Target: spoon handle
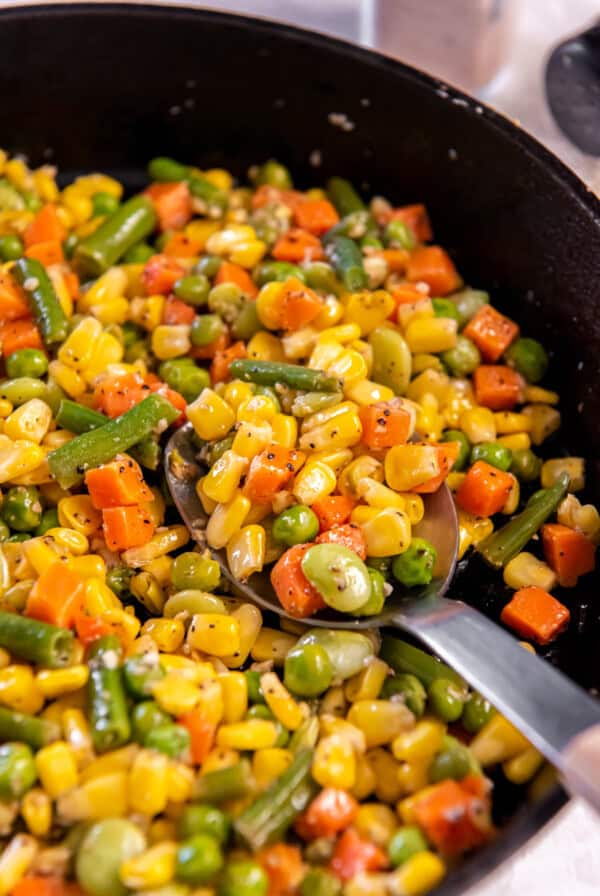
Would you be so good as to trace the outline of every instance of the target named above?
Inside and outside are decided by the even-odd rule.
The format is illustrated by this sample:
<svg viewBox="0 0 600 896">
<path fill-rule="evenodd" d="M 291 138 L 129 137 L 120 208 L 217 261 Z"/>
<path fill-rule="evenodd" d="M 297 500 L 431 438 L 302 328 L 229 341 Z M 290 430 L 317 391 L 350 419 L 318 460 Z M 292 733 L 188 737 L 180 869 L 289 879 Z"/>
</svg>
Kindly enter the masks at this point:
<svg viewBox="0 0 600 896">
<path fill-rule="evenodd" d="M 600 703 L 547 662 L 520 646 L 514 638 L 472 607 L 461 602 L 433 596 L 407 604 L 406 610 L 394 618 L 394 624 L 416 636 L 451 666 L 496 707 L 557 768 L 571 792 L 583 798 L 600 813 Z"/>
</svg>

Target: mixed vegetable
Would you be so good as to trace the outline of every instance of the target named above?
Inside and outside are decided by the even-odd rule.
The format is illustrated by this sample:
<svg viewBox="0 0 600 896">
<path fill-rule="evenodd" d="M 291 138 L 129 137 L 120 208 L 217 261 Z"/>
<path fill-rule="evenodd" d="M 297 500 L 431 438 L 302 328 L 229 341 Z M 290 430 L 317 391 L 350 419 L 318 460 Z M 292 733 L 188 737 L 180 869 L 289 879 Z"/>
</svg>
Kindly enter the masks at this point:
<svg viewBox="0 0 600 896">
<path fill-rule="evenodd" d="M 103 174 L 86 174 L 59 191 L 52 168 L 29 169 L 21 159 L 0 155 L 0 730 L 0 896 L 417 896 L 434 888 L 456 858 L 493 838 L 491 767 L 511 782 L 541 787 L 549 774 L 538 751 L 451 669 L 407 642 L 379 633 L 306 628 L 301 620 L 326 606 L 357 617 L 379 613 L 393 587 L 419 588 L 435 576 L 436 549 L 413 532 L 424 513 L 423 497 L 447 483 L 455 496 L 460 521 L 460 558 L 475 549 L 514 592 L 501 619 L 522 637 L 544 646 L 570 624 L 563 594 L 594 567 L 600 515 L 576 497 L 586 484 L 582 458 L 541 456 L 560 423 L 557 394 L 540 385 L 549 362 L 542 346 L 490 304 L 488 293 L 465 286 L 448 254 L 435 243 L 423 205 L 394 207 L 378 196 L 367 205 L 347 181 L 333 177 L 324 189 L 296 190 L 285 167 L 271 160 L 250 172 L 250 186 L 237 186 L 225 170 L 202 171 L 163 157 L 150 162 L 148 189 L 124 201 L 122 184 Z M 166 493 L 160 464 L 168 432 L 188 421 L 192 425 L 203 474 L 196 487 L 207 517 L 206 549 L 194 548 Z M 230 595 L 211 550 L 225 549 L 230 570 L 241 581 L 265 569 L 290 619 L 266 624 L 259 609 Z"/>
</svg>

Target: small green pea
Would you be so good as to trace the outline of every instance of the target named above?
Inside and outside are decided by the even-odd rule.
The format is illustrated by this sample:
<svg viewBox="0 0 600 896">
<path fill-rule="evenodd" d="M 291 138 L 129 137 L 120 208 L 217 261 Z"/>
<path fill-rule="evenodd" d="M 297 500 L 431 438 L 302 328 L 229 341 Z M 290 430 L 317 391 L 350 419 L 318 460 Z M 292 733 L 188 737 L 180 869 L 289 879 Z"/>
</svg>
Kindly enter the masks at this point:
<svg viewBox="0 0 600 896">
<path fill-rule="evenodd" d="M 87 831 L 77 851 L 75 866 L 77 880 L 88 896 L 125 896 L 129 891 L 120 880 L 120 869 L 123 862 L 143 852 L 146 847 L 146 841 L 141 829 L 128 820 L 120 818 L 110 818 L 95 823 Z"/>
<path fill-rule="evenodd" d="M 210 283 L 208 277 L 203 274 L 190 274 L 179 279 L 174 285 L 173 291 L 177 297 L 191 305 L 196 306 L 206 305 L 210 289 Z"/>
<path fill-rule="evenodd" d="M 314 540 L 319 531 L 319 523 L 316 514 L 307 506 L 299 504 L 285 509 L 275 519 L 272 526 L 272 533 L 276 541 L 289 547 L 298 544 L 306 543 Z"/>
<path fill-rule="evenodd" d="M 452 468 L 454 472 L 464 470 L 469 460 L 471 449 L 471 445 L 465 434 L 460 430 L 451 429 L 444 432 L 441 438 L 441 442 L 458 442 L 460 446 L 459 454 Z"/>
<path fill-rule="evenodd" d="M 46 385 L 42 380 L 27 376 L 23 376 L 4 381 L 0 386 L 0 398 L 9 401 L 14 407 L 19 406 L 34 398 L 40 399 L 44 399 L 46 395 Z"/>
<path fill-rule="evenodd" d="M 190 403 L 196 399 L 204 389 L 210 386 L 210 376 L 207 370 L 195 365 L 191 358 L 178 358 L 162 362 L 159 368 L 159 375 L 170 387 L 178 392 L 185 398 L 186 402 Z"/>
<path fill-rule="evenodd" d="M 247 341 L 251 339 L 256 333 L 263 329 L 263 325 L 259 318 L 255 300 L 246 300 L 242 305 L 237 316 L 232 325 L 232 333 L 235 338 Z"/>
<path fill-rule="evenodd" d="M 461 723 L 467 732 L 475 735 L 492 717 L 496 711 L 489 701 L 480 694 L 473 692 L 465 703 Z"/>
<path fill-rule="evenodd" d="M 261 165 L 257 172 L 255 181 L 258 186 L 263 185 L 267 185 L 275 187 L 279 189 L 290 189 L 292 186 L 292 180 L 289 170 L 283 165 L 272 159 Z"/>
<path fill-rule="evenodd" d="M 20 532 L 30 532 L 40 525 L 43 511 L 41 499 L 38 489 L 34 486 L 14 486 L 8 490 L 1 505 L 0 514 L 5 523 L 13 530 Z"/>
<path fill-rule="evenodd" d="M 328 689 L 333 678 L 333 669 L 330 658 L 324 648 L 316 644 L 305 644 L 291 649 L 286 656 L 284 667 L 284 681 L 287 688 L 293 693 L 302 697 L 314 697 L 318 696 Z"/>
<path fill-rule="evenodd" d="M 335 875 L 320 867 L 315 867 L 310 869 L 304 877 L 300 886 L 300 896 L 340 896 L 342 889 L 341 881 Z"/>
<path fill-rule="evenodd" d="M 125 349 L 129 348 L 133 344 L 143 338 L 143 331 L 135 323 L 128 321 L 120 325 L 122 343 Z"/>
<path fill-rule="evenodd" d="M 449 722 L 457 721 L 461 716 L 463 711 L 465 700 L 465 696 L 464 691 L 457 686 L 458 685 L 448 679 L 438 678 L 433 681 L 429 688 L 428 694 L 431 707 L 434 712 L 442 721 Z"/>
<path fill-rule="evenodd" d="M 250 707 L 245 716 L 245 720 L 254 719 L 258 719 L 273 722 L 277 730 L 277 737 L 273 747 L 284 748 L 289 743 L 290 735 L 287 729 L 275 717 L 267 705 L 257 704 Z"/>
<path fill-rule="evenodd" d="M 530 383 L 538 383 L 544 376 L 547 371 L 549 361 L 547 353 L 542 344 L 533 338 L 518 338 L 508 349 L 505 354 L 505 358 L 508 364 L 513 367 Z"/>
<path fill-rule="evenodd" d="M 210 255 L 206 255 L 198 260 L 192 269 L 192 274 L 203 275 L 210 279 L 212 279 L 217 274 L 223 260 L 218 256 Z"/>
<path fill-rule="evenodd" d="M 442 353 L 441 358 L 442 362 L 446 365 L 453 376 L 460 377 L 464 377 L 470 375 L 481 364 L 481 355 L 476 345 L 469 338 L 458 334 L 456 344 L 453 348 Z"/>
<path fill-rule="evenodd" d="M 342 286 L 330 264 L 323 262 L 314 262 L 305 269 L 304 276 L 305 281 L 311 288 L 322 292 L 328 294 L 338 295 L 342 290 Z"/>
<path fill-rule="evenodd" d="M 149 341 L 144 338 L 133 343 L 125 350 L 124 359 L 127 363 L 133 364 L 137 361 L 143 361 L 147 366 L 151 366 L 154 362 L 154 359 L 151 353 L 149 345 Z"/>
<path fill-rule="evenodd" d="M 4 521 L 0 520 L 0 543 L 6 541 L 10 538 L 10 530 Z"/>
<path fill-rule="evenodd" d="M 468 749 L 453 737 L 445 736 L 443 740 L 442 748 L 434 757 L 428 769 L 428 775 L 430 783 L 434 784 L 446 779 L 462 780 L 472 770 L 472 760 Z"/>
<path fill-rule="evenodd" d="M 435 317 L 440 317 L 453 319 L 458 322 L 459 316 L 455 303 L 449 299 L 443 298 L 432 298 L 432 304 Z"/>
<path fill-rule="evenodd" d="M 178 880 L 194 885 L 200 885 L 211 879 L 223 867 L 223 857 L 221 849 L 215 838 L 205 834 L 197 834 L 180 843 L 177 851 L 176 866 L 176 876 Z"/>
<path fill-rule="evenodd" d="M 227 863 L 218 885 L 218 896 L 267 896 L 269 885 L 267 874 L 259 864 L 250 860 L 240 860 Z"/>
<path fill-rule="evenodd" d="M 366 566 L 352 550 L 342 545 L 330 543 L 324 543 L 311 546 L 304 555 L 301 566 L 305 576 L 321 595 L 328 605 L 341 612 L 354 612 L 368 601 L 371 591 L 371 581 Z"/>
<path fill-rule="evenodd" d="M 420 680 L 414 675 L 410 673 L 399 673 L 387 678 L 384 683 L 380 695 L 382 699 L 389 699 L 397 695 L 401 695 L 406 705 L 415 716 L 419 719 L 424 713 L 426 704 L 427 696 L 426 690 Z"/>
<path fill-rule="evenodd" d="M 399 248 L 408 250 L 412 250 L 416 244 L 415 233 L 403 220 L 395 219 L 389 222 L 386 227 L 384 233 L 384 241 L 386 245 L 392 248 Z"/>
<path fill-rule="evenodd" d="M 305 273 L 302 268 L 288 262 L 278 261 L 265 261 L 258 265 L 253 274 L 253 278 L 259 287 L 263 286 L 267 283 L 275 281 L 282 282 L 291 277 L 295 277 L 304 282 L 305 278 Z"/>
<path fill-rule="evenodd" d="M 35 536 L 42 536 L 49 530 L 60 526 L 57 509 L 55 508 L 49 508 L 44 510 L 39 524 L 34 533 Z"/>
<path fill-rule="evenodd" d="M 79 240 L 75 233 L 70 233 L 63 242 L 63 250 L 67 259 L 71 259 L 77 247 Z"/>
<path fill-rule="evenodd" d="M 510 469 L 510 472 L 517 476 L 520 481 L 527 482 L 532 482 L 538 480 L 540 475 L 542 464 L 542 460 L 530 449 L 519 449 L 513 451 Z"/>
<path fill-rule="evenodd" d="M 391 570 L 393 557 L 381 557 L 377 558 L 373 557 L 368 557 L 368 567 L 377 571 L 381 574 L 385 581 L 389 581 L 391 578 Z"/>
<path fill-rule="evenodd" d="M 23 242 L 19 236 L 15 234 L 7 234 L 0 237 L 0 259 L 5 262 L 19 259 L 23 255 L 25 250 Z"/>
<path fill-rule="evenodd" d="M 371 582 L 371 594 L 366 603 L 353 612 L 355 616 L 371 616 L 379 614 L 382 610 L 385 602 L 385 590 L 386 583 L 384 578 L 378 570 L 367 566 Z"/>
<path fill-rule="evenodd" d="M 205 834 L 214 838 L 220 845 L 224 845 L 228 839 L 231 828 L 231 821 L 227 813 L 216 807 L 208 804 L 186 805 L 178 823 L 178 835 L 180 839 L 187 839 L 197 834 Z"/>
<path fill-rule="evenodd" d="M 208 297 L 208 306 L 210 311 L 218 315 L 222 321 L 228 324 L 232 324 L 236 319 L 239 314 L 244 300 L 244 296 L 240 287 L 234 283 L 228 282 L 216 285 L 210 291 Z"/>
<path fill-rule="evenodd" d="M 370 248 L 380 250 L 384 249 L 384 245 L 377 235 L 377 231 L 369 231 L 360 238 L 359 244 L 361 249 Z"/>
<path fill-rule="evenodd" d="M 8 742 L 0 745 L 0 800 L 9 801 L 19 798 L 31 788 L 37 779 L 36 767 L 32 751 L 27 744 Z"/>
<path fill-rule="evenodd" d="M 218 563 L 207 554 L 201 554 L 197 552 L 185 552 L 175 558 L 171 572 L 171 581 L 176 591 L 191 589 L 203 591 L 212 591 L 218 586 L 220 579 L 220 569 Z"/>
<path fill-rule="evenodd" d="M 119 597 L 126 597 L 130 595 L 129 582 L 134 574 L 134 570 L 128 567 L 122 566 L 113 566 L 107 572 L 106 579 L 106 583 L 111 590 Z"/>
<path fill-rule="evenodd" d="M 260 673 L 254 670 L 248 669 L 244 673 L 246 679 L 249 702 L 255 704 L 265 704 L 265 700 L 260 681 Z"/>
<path fill-rule="evenodd" d="M 190 333 L 190 339 L 193 345 L 199 347 L 203 347 L 211 344 L 220 336 L 224 329 L 223 322 L 218 314 L 205 314 L 196 316 L 191 324 Z"/>
<path fill-rule="evenodd" d="M 387 849 L 390 861 L 393 866 L 397 867 L 403 864 L 414 855 L 428 849 L 428 845 L 420 829 L 415 826 L 405 826 L 398 829 L 392 836 L 388 844 Z"/>
<path fill-rule="evenodd" d="M 413 538 L 408 549 L 394 559 L 392 566 L 392 572 L 395 579 L 406 587 L 429 584 L 433 576 L 433 572 L 437 558 L 437 551 L 429 541 L 421 538 Z"/>
<path fill-rule="evenodd" d="M 111 194 L 107 192 L 100 191 L 92 195 L 92 200 L 93 216 L 108 216 L 114 213 L 119 206 L 119 200 Z"/>
<path fill-rule="evenodd" d="M 468 322 L 484 305 L 489 303 L 489 293 L 479 290 L 475 290 L 467 287 L 460 291 L 453 294 L 448 297 L 455 303 L 459 316 L 459 328 L 462 329 Z"/>
<path fill-rule="evenodd" d="M 48 369 L 48 361 L 44 352 L 38 349 L 26 348 L 13 352 L 6 360 L 6 371 L 9 377 L 14 378 L 24 377 L 39 378 L 45 375 Z"/>
<path fill-rule="evenodd" d="M 190 735 L 188 730 L 181 725 L 173 724 L 167 724 L 153 729 L 149 732 L 144 741 L 144 746 L 165 754 L 174 759 L 180 758 L 189 753 L 190 745 Z"/>
<path fill-rule="evenodd" d="M 170 716 L 160 708 L 156 702 L 152 700 L 146 700 L 137 704 L 134 708 L 131 715 L 132 737 L 138 743 L 143 744 L 147 736 L 152 730 L 161 726 L 170 724 L 172 720 Z"/>
<path fill-rule="evenodd" d="M 42 201 L 37 195 L 30 191 L 21 193 L 23 197 L 25 204 L 25 208 L 29 211 L 36 212 L 40 210 L 42 206 Z"/>
<path fill-rule="evenodd" d="M 510 449 L 498 442 L 483 442 L 473 446 L 471 453 L 471 464 L 481 460 L 505 472 L 510 469 L 512 461 L 512 453 Z"/>
<path fill-rule="evenodd" d="M 141 699 L 150 695 L 155 684 L 163 678 L 165 674 L 164 669 L 160 663 L 156 654 L 152 653 L 140 653 L 133 655 L 126 660 L 123 669 L 123 678 L 126 689 L 135 699 Z"/>
<path fill-rule="evenodd" d="M 125 254 L 123 258 L 123 263 L 128 264 L 143 264 L 149 260 L 155 253 L 154 248 L 145 242 L 139 242 L 130 248 Z"/>
</svg>

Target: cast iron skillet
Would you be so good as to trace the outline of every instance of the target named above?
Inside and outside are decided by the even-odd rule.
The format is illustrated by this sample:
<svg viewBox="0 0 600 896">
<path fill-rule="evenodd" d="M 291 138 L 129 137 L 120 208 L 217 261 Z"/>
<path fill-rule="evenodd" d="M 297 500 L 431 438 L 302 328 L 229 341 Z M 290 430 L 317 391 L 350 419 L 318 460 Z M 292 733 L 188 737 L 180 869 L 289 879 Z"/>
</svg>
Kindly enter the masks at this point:
<svg viewBox="0 0 600 896">
<path fill-rule="evenodd" d="M 426 201 L 432 215 L 437 239 L 451 250 L 468 282 L 491 289 L 496 303 L 553 351 L 553 377 L 564 398 L 564 431 L 570 450 L 589 457 L 590 495 L 598 498 L 600 386 L 600 204 L 571 172 L 519 128 L 468 97 L 405 65 L 328 37 L 258 20 L 182 8 L 110 4 L 76 4 L 2 9 L 0 17 L 0 145 L 29 155 L 32 164 L 55 160 L 66 173 L 92 169 L 112 171 L 134 189 L 143 184 L 142 168 L 153 155 L 166 154 L 205 166 L 222 165 L 243 176 L 249 164 L 275 156 L 290 166 L 300 185 L 314 184 L 333 174 L 345 175 L 367 192 L 380 192 L 400 203 Z M 437 891 L 445 896 L 463 892 L 517 849 L 559 809 L 566 797 L 556 790 L 538 802 L 524 802 L 521 792 L 504 785 L 497 787 L 498 820 L 507 824 L 496 842 L 459 865 Z M 586 686 L 596 685 L 599 626 L 594 583 L 564 595 L 575 621 L 549 657 Z M 504 600 L 501 583 L 470 564 L 469 575 L 459 572 L 453 592 L 495 615 Z"/>
</svg>

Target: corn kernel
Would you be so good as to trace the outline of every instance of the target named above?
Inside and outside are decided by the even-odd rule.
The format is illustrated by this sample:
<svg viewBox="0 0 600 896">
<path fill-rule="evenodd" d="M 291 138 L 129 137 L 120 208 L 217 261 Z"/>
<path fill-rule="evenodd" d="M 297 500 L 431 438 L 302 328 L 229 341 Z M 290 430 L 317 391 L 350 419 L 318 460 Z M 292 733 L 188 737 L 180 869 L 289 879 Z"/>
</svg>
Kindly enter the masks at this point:
<svg viewBox="0 0 600 896">
<path fill-rule="evenodd" d="M 226 656 L 235 653 L 240 645 L 240 628 L 238 620 L 231 616 L 208 613 L 194 615 L 188 630 L 187 641 L 190 646 L 197 650 L 217 656 Z"/>
<path fill-rule="evenodd" d="M 378 800 L 385 803 L 393 803 L 398 800 L 402 792 L 398 777 L 399 765 L 398 761 L 384 747 L 378 747 L 369 751 L 366 756 L 375 775 L 375 794 Z"/>
<path fill-rule="evenodd" d="M 469 745 L 472 754 L 483 768 L 510 759 L 529 748 L 529 743 L 523 735 L 506 719 L 500 713 L 496 713 L 475 736 Z"/>
<path fill-rule="evenodd" d="M 226 724 L 229 724 L 241 721 L 244 717 L 246 713 L 248 705 L 248 698 L 247 681 L 244 673 L 232 671 L 223 673 L 219 676 L 219 681 L 221 685 L 223 700 L 223 717 Z"/>
<path fill-rule="evenodd" d="M 44 401 L 35 398 L 26 402 L 16 409 L 5 419 L 3 430 L 4 434 L 13 440 L 24 439 L 39 444 L 47 433 L 52 421 L 52 411 Z"/>
<path fill-rule="evenodd" d="M 166 841 L 155 845 L 140 854 L 126 860 L 120 865 L 119 876 L 121 881 L 127 888 L 136 889 L 159 888 L 165 886 L 171 882 L 175 875 L 177 852 L 177 843 Z"/>
<path fill-rule="evenodd" d="M 196 433 L 200 438 L 208 441 L 224 437 L 235 424 L 235 414 L 228 404 L 211 389 L 205 388 L 194 402 L 186 407 L 186 415 L 194 427 Z"/>
<path fill-rule="evenodd" d="M 407 515 L 403 511 L 392 508 L 388 508 L 379 511 L 376 516 L 362 524 L 361 528 L 366 544 L 367 555 L 373 557 L 384 557 L 402 553 L 409 548 L 411 537 L 411 525 Z"/>
<path fill-rule="evenodd" d="M 505 777 L 512 783 L 518 785 L 522 785 L 531 779 L 541 767 L 545 759 L 534 746 L 529 746 L 527 749 L 508 760 L 503 763 L 502 768 Z"/>
<path fill-rule="evenodd" d="M 445 866 L 441 858 L 429 850 L 416 853 L 412 856 L 399 868 L 392 873 L 390 886 L 398 896 L 423 896 L 436 886 L 443 878 L 445 874 Z"/>
<path fill-rule="evenodd" d="M 250 719 L 246 721 L 223 725 L 218 729 L 216 742 L 218 746 L 238 750 L 255 750 L 273 747 L 278 737 L 278 730 L 274 722 L 262 719 Z"/>
<path fill-rule="evenodd" d="M 41 670 L 37 673 L 35 681 L 45 698 L 52 699 L 82 688 L 86 684 L 89 677 L 89 669 L 87 665 L 81 664 L 62 669 L 50 670 Z"/>
<path fill-rule="evenodd" d="M 0 434 L 0 484 L 14 480 L 17 476 L 22 476 L 34 470 L 44 461 L 45 455 L 44 450 L 37 444 L 28 440 L 18 440 L 14 441 L 3 434 Z"/>
<path fill-rule="evenodd" d="M 491 441 L 495 441 L 497 433 L 495 417 L 492 411 L 486 408 L 480 407 L 475 407 L 464 411 L 460 418 L 460 427 L 470 442 L 474 444 Z"/>
<path fill-rule="evenodd" d="M 129 774 L 127 784 L 128 800 L 132 810 L 150 816 L 158 814 L 165 809 L 168 797 L 168 767 L 169 761 L 166 755 L 153 750 L 141 749 L 135 758 Z"/>
<path fill-rule="evenodd" d="M 277 629 L 273 629 L 263 626 L 253 646 L 251 653 L 253 659 L 257 662 L 271 661 L 276 665 L 283 665 L 287 654 L 297 641 L 297 637 Z"/>
<path fill-rule="evenodd" d="M 285 356 L 281 340 L 272 334 L 264 331 L 259 331 L 250 340 L 247 345 L 247 357 L 252 359 L 274 361 L 285 361 Z"/>
<path fill-rule="evenodd" d="M 272 432 L 272 441 L 275 443 L 291 449 L 295 447 L 298 434 L 297 419 L 292 416 L 278 413 L 271 419 L 270 424 Z"/>
<path fill-rule="evenodd" d="M 526 587 L 535 586 L 550 592 L 556 585 L 557 581 L 556 574 L 547 564 L 528 552 L 520 552 L 504 567 L 503 577 L 506 584 L 511 588 L 518 590 Z"/>
<path fill-rule="evenodd" d="M 45 791 L 53 800 L 77 785 L 79 777 L 75 755 L 69 744 L 64 741 L 56 741 L 38 751 L 35 757 L 35 763 L 39 779 Z"/>
<path fill-rule="evenodd" d="M 63 498 L 59 503 L 57 508 L 60 525 L 72 529 L 87 537 L 93 535 L 100 529 L 102 522 L 101 512 L 94 508 L 91 499 L 88 495 L 78 495 L 67 498 Z"/>
<path fill-rule="evenodd" d="M 531 439 L 528 433 L 524 432 L 497 437 L 497 440 L 500 444 L 512 451 L 521 451 L 528 450 L 531 446 Z"/>
<path fill-rule="evenodd" d="M 378 658 L 374 658 L 362 671 L 355 675 L 347 681 L 344 691 L 346 699 L 351 702 L 366 700 L 376 700 L 380 692 L 384 682 L 390 670 L 386 663 L 382 660 Z"/>
<path fill-rule="evenodd" d="M 226 546 L 229 541 L 241 527 L 250 509 L 250 501 L 239 490 L 234 496 L 231 501 L 225 504 L 218 504 L 210 518 L 206 530 L 207 542 L 211 548 L 220 549 Z"/>
<path fill-rule="evenodd" d="M 567 457 L 549 460 L 543 463 L 541 470 L 541 484 L 542 488 L 550 488 L 556 483 L 561 475 L 565 472 L 569 477 L 569 492 L 576 492 L 582 490 L 585 486 L 585 462 L 583 458 L 577 457 Z"/>
<path fill-rule="evenodd" d="M 446 725 L 439 720 L 431 718 L 420 720 L 411 731 L 406 731 L 398 735 L 392 744 L 393 755 L 398 759 L 408 763 L 421 762 L 433 757 L 440 748 L 446 731 Z"/>
<path fill-rule="evenodd" d="M 39 847 L 37 842 L 32 836 L 25 834 L 16 834 L 8 843 L 0 856 L 0 896 L 9 896 L 13 889 L 28 871 L 34 860 Z"/>
<path fill-rule="evenodd" d="M 57 813 L 60 819 L 64 822 L 89 821 L 126 815 L 128 811 L 127 788 L 127 773 L 122 770 L 92 778 L 70 791 L 63 793 L 59 798 L 57 804 Z"/>
<path fill-rule="evenodd" d="M 313 778 L 323 787 L 333 787 L 348 790 L 354 786 L 356 779 L 356 760 L 354 750 L 347 740 L 337 735 L 331 735 L 320 740 L 316 746 L 311 770 Z"/>
<path fill-rule="evenodd" d="M 0 670 L 0 705 L 6 706 L 15 711 L 34 716 L 41 708 L 44 702 L 44 697 L 36 681 L 31 667 L 22 665 L 10 665 Z"/>
<path fill-rule="evenodd" d="M 74 708 L 64 710 L 61 716 L 61 724 L 65 739 L 71 748 L 79 768 L 90 764 L 94 757 L 94 753 L 89 724 L 84 714 L 80 709 Z"/>
<path fill-rule="evenodd" d="M 52 803 L 48 794 L 43 790 L 39 788 L 33 788 L 24 795 L 21 805 L 21 814 L 30 833 L 36 837 L 43 838 L 47 836 L 50 830 L 52 822 Z"/>
<path fill-rule="evenodd" d="M 252 770 L 257 787 L 261 790 L 265 789 L 285 772 L 291 763 L 294 755 L 288 750 L 273 747 L 256 750 L 252 758 Z"/>
<path fill-rule="evenodd" d="M 377 782 L 375 772 L 367 756 L 360 754 L 356 754 L 356 772 L 354 785 L 352 789 L 352 793 L 355 798 L 360 801 L 365 799 L 373 793 Z"/>
<path fill-rule="evenodd" d="M 169 801 L 175 804 L 182 804 L 188 801 L 192 795 L 195 777 L 194 770 L 183 762 L 170 761 L 167 772 Z"/>
<path fill-rule="evenodd" d="M 185 629 L 182 621 L 177 618 L 168 619 L 164 618 L 148 619 L 143 625 L 141 629 L 141 635 L 150 635 L 159 650 L 168 653 L 174 652 L 180 648 L 183 643 L 185 635 Z"/>
<path fill-rule="evenodd" d="M 382 848 L 386 848 L 388 843 L 398 826 L 396 814 L 386 805 L 374 803 L 360 805 L 353 823 L 359 834 Z"/>
<path fill-rule="evenodd" d="M 535 404 L 556 405 L 559 401 L 559 397 L 558 393 L 545 389 L 539 386 L 529 384 L 525 386 L 524 393 L 524 400 Z"/>
<path fill-rule="evenodd" d="M 257 638 L 262 625 L 262 615 L 259 609 L 253 605 L 245 603 L 231 613 L 232 617 L 238 620 L 240 627 L 240 645 L 238 651 L 231 656 L 223 657 L 223 661 L 228 668 L 238 668 L 244 664 Z"/>
<path fill-rule="evenodd" d="M 595 507 L 591 504 L 581 505 L 580 501 L 573 495 L 568 494 L 563 500 L 558 508 L 557 514 L 558 522 L 570 528 L 577 529 L 596 544 L 600 539 L 600 515 Z"/>
<path fill-rule="evenodd" d="M 296 730 L 306 718 L 306 707 L 297 703 L 276 674 L 271 672 L 261 675 L 261 686 L 266 703 L 273 714 L 284 727 L 290 730 Z"/>
<path fill-rule="evenodd" d="M 365 733 L 367 749 L 391 743 L 401 732 L 410 731 L 414 726 L 414 716 L 404 704 L 384 700 L 367 699 L 354 702 L 347 716 L 348 721 Z"/>
<path fill-rule="evenodd" d="M 523 408 L 522 413 L 530 419 L 531 425 L 531 439 L 534 445 L 540 445 L 552 434 L 560 427 L 561 419 L 560 413 L 554 408 L 545 404 L 530 404 Z"/>
</svg>

